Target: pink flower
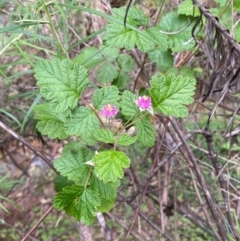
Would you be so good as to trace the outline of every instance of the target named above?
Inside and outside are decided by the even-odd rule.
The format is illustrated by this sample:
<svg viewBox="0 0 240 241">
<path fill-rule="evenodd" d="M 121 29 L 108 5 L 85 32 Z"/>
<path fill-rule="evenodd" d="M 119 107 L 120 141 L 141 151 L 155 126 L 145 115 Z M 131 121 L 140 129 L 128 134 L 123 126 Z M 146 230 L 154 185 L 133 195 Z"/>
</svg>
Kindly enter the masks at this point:
<svg viewBox="0 0 240 241">
<path fill-rule="evenodd" d="M 145 110 L 149 112 L 153 115 L 153 111 L 151 99 L 149 96 L 143 96 L 139 97 L 137 101 L 136 102 L 136 103 L 139 107 L 140 111 L 145 111 Z"/>
<path fill-rule="evenodd" d="M 108 105 L 104 105 L 102 109 L 102 114 L 107 118 L 115 117 L 118 112 L 118 111 L 115 106 L 111 104 L 106 104 Z"/>
</svg>

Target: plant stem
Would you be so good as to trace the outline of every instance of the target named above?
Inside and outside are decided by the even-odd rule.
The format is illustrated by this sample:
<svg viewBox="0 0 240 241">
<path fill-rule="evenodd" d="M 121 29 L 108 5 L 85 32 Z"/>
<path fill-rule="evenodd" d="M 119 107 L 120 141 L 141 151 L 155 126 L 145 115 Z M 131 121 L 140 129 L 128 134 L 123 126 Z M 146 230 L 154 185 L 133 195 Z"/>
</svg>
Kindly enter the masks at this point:
<svg viewBox="0 0 240 241">
<path fill-rule="evenodd" d="M 65 55 L 67 58 L 67 54 L 62 44 L 61 40 L 60 40 L 55 28 L 52 20 L 51 15 L 49 11 L 48 6 L 50 4 L 45 3 L 44 6 L 44 8 L 46 12 L 48 18 L 49 24 L 49 25 L 54 36 L 59 44 Z"/>
</svg>

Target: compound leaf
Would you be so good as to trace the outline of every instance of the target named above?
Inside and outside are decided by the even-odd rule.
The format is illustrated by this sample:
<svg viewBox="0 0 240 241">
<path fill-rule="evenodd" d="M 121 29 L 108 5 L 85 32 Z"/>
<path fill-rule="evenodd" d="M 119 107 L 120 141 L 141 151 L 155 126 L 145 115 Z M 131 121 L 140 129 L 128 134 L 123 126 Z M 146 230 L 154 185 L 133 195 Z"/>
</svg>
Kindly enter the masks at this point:
<svg viewBox="0 0 240 241">
<path fill-rule="evenodd" d="M 167 115 L 171 115 L 175 117 L 184 117 L 188 115 L 188 109 L 184 106 L 193 102 L 192 96 L 194 93 L 196 81 L 194 78 L 185 77 L 181 76 L 177 76 L 173 74 L 170 74 L 166 76 L 162 74 L 156 74 L 152 79 L 150 83 L 151 87 L 150 91 L 150 95 L 152 99 L 152 103 L 155 108 L 159 111 Z"/>
<path fill-rule="evenodd" d="M 96 66 L 103 62 L 104 59 L 102 55 L 101 56 L 101 51 L 94 47 L 88 47 L 80 52 L 80 53 L 73 61 L 78 64 L 83 66 L 87 69 L 92 69 Z"/>
<path fill-rule="evenodd" d="M 84 138 L 85 137 L 91 137 L 94 131 L 99 128 L 99 121 L 95 114 L 93 110 L 87 107 L 83 107 L 83 106 L 76 110 L 76 111 L 74 115 L 71 120 L 67 123 L 65 123 L 65 129 L 67 133 L 71 135 L 75 135 L 81 137 L 83 140 Z"/>
<path fill-rule="evenodd" d="M 116 182 L 118 178 L 122 178 L 123 176 L 123 168 L 128 168 L 130 165 L 130 161 L 128 157 L 127 157 L 125 153 L 113 150 L 108 150 L 110 151 L 103 151 L 97 154 L 93 157 L 93 162 L 97 163 L 96 164 L 96 168 L 95 166 L 94 172 L 97 176 L 101 180 L 106 183 L 107 182 Z"/>
<path fill-rule="evenodd" d="M 126 90 L 123 93 L 121 102 L 120 104 L 122 111 L 121 111 L 124 116 L 129 117 L 133 117 L 139 110 L 139 108 L 135 102 L 137 100 L 137 96 L 131 92 Z"/>
<path fill-rule="evenodd" d="M 165 70 L 173 66 L 174 62 L 174 58 L 173 57 L 172 52 L 171 50 L 165 51 L 159 50 L 161 49 L 157 49 L 149 53 L 149 58 L 151 61 L 156 63 L 159 70 Z"/>
<path fill-rule="evenodd" d="M 112 200 L 116 199 L 117 195 L 117 193 L 118 181 L 117 183 L 109 182 L 105 183 L 98 178 L 93 174 L 90 181 L 90 185 L 91 189 L 97 191 L 95 192 L 99 192 L 99 197 L 100 195 L 101 199 L 108 200 Z"/>
<path fill-rule="evenodd" d="M 135 62 L 131 56 L 124 54 L 120 54 L 117 58 L 116 60 L 119 67 L 122 71 L 127 72 L 133 71 Z"/>
<path fill-rule="evenodd" d="M 78 150 L 71 150 L 63 151 L 62 156 L 54 161 L 54 167 L 60 172 L 62 176 L 66 177 L 70 180 L 80 182 L 80 183 L 85 180 L 88 174 L 90 166 L 85 163 L 90 160 L 93 155 L 92 152 L 85 148 L 81 148 Z"/>
<path fill-rule="evenodd" d="M 120 134 L 117 139 L 117 144 L 119 145 L 128 146 L 136 142 L 137 138 L 137 136 L 133 137 L 128 134 Z"/>
<path fill-rule="evenodd" d="M 168 34 L 168 40 L 169 48 L 171 48 L 173 52 L 178 52 L 186 50 L 194 47 L 195 43 L 192 37 L 191 30 L 192 28 L 191 21 L 188 17 L 183 15 L 179 15 L 175 12 L 171 12 L 164 16 L 160 24 L 160 30 L 166 34 Z"/>
<path fill-rule="evenodd" d="M 120 99 L 119 92 L 118 88 L 114 86 L 107 86 L 109 87 L 104 87 L 100 89 L 95 90 L 94 94 L 93 95 L 93 105 L 96 109 L 101 110 L 104 105 L 111 104 L 115 105 L 117 107 L 119 106 L 118 101 Z"/>
<path fill-rule="evenodd" d="M 60 210 L 64 209 L 69 215 L 74 216 L 77 220 L 81 220 L 84 223 L 88 225 L 92 224 L 95 216 L 97 212 L 100 205 L 100 201 L 101 201 L 98 193 L 88 188 L 84 188 L 79 186 L 73 185 L 74 186 L 64 188 L 64 189 L 55 196 L 53 202 L 54 207 Z"/>
<path fill-rule="evenodd" d="M 95 131 L 94 134 L 95 138 L 99 141 L 106 143 L 114 143 L 114 136 L 112 132 L 108 129 L 99 129 Z"/>
<path fill-rule="evenodd" d="M 76 107 L 80 96 L 88 84 L 89 80 L 87 70 L 82 66 L 75 64 L 69 60 L 66 59 L 62 60 L 56 58 L 52 60 L 43 60 L 36 63 L 35 70 L 35 76 L 37 80 L 37 84 L 40 88 L 41 94 L 48 100 L 50 100 L 50 105 L 51 111 L 56 112 L 65 112 L 68 108 L 72 109 Z"/>
<path fill-rule="evenodd" d="M 101 53 L 104 57 L 105 58 L 110 62 L 114 61 L 118 56 L 119 54 L 119 50 L 120 52 L 119 48 L 109 47 L 107 47 L 103 45 L 100 46 L 101 52 Z"/>
<path fill-rule="evenodd" d="M 119 88 L 117 89 L 122 89 L 120 90 L 126 89 L 127 86 L 130 82 L 131 78 L 129 74 L 125 72 L 121 71 L 120 70 L 118 77 L 111 83 L 115 86 Z"/>
<path fill-rule="evenodd" d="M 152 124 L 151 123 L 147 118 L 145 118 L 140 120 L 136 123 L 137 133 L 137 137 L 139 142 L 145 146 L 149 147 L 153 146 L 156 138 L 155 137 L 155 131 Z"/>
<path fill-rule="evenodd" d="M 68 179 L 68 178 L 61 175 L 59 175 L 55 178 L 54 187 L 56 192 L 58 192 L 62 191 L 62 189 L 68 186 L 72 186 L 74 183 L 73 181 Z"/>
<path fill-rule="evenodd" d="M 102 83 L 108 83 L 112 82 L 116 77 L 117 79 L 118 73 L 118 72 L 115 66 L 111 63 L 103 63 L 105 64 L 101 65 L 97 72 L 97 77 L 99 82 Z"/>
<path fill-rule="evenodd" d="M 198 8 L 196 6 L 194 10 L 194 4 L 193 6 L 192 0 L 186 0 L 182 2 L 179 7 L 177 11 L 178 14 L 182 14 L 188 16 L 193 16 L 193 13 L 195 17 L 198 16 L 200 16 L 200 12 Z"/>
<path fill-rule="evenodd" d="M 50 136 L 48 137 L 53 139 L 57 138 L 60 139 L 64 139 L 68 137 L 69 135 L 65 132 L 64 128 L 64 124 L 67 120 L 66 115 L 65 113 L 60 113 L 52 112 L 50 108 L 50 104 L 48 103 L 43 103 L 45 104 L 40 104 L 36 106 L 35 105 L 34 111 L 35 115 L 34 116 L 35 119 L 39 120 L 36 127 L 38 131 L 45 135 L 46 135 Z"/>
</svg>

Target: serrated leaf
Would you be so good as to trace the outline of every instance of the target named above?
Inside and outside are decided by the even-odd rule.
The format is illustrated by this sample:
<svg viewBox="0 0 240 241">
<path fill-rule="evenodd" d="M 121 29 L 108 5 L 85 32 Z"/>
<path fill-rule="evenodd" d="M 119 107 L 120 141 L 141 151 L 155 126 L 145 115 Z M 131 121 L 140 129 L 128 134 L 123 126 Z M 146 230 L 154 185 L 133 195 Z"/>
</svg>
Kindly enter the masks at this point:
<svg viewBox="0 0 240 241">
<path fill-rule="evenodd" d="M 116 68 L 113 64 L 109 63 L 103 63 L 105 64 L 101 65 L 97 72 L 97 77 L 99 82 L 102 83 L 108 83 L 112 82 L 116 77 L 117 79 L 118 73 L 118 72 Z"/>
<path fill-rule="evenodd" d="M 129 72 L 133 71 L 135 62 L 131 56 L 124 54 L 120 54 L 117 58 L 116 60 L 118 65 L 121 70 L 125 72 Z"/>
<path fill-rule="evenodd" d="M 84 223 L 88 225 L 92 224 L 92 223 L 100 205 L 100 199 L 98 193 L 90 189 L 81 187 L 74 185 L 73 186 L 64 188 L 64 189 L 55 196 L 53 200 L 53 206 L 59 210 L 60 210 L 64 209 L 69 215 L 74 216 L 77 220 L 81 220 Z"/>
<path fill-rule="evenodd" d="M 133 137 L 128 134 L 120 134 L 117 139 L 117 144 L 119 145 L 128 146 L 136 142 L 137 138 L 136 136 L 134 137 Z"/>
<path fill-rule="evenodd" d="M 100 48 L 101 52 L 104 57 L 105 58 L 110 62 L 114 61 L 118 56 L 119 54 L 119 50 L 120 52 L 119 48 L 109 47 L 107 47 L 103 45 L 101 45 Z"/>
<path fill-rule="evenodd" d="M 188 16 L 193 16 L 194 13 L 194 17 L 199 16 L 200 16 L 200 12 L 198 8 L 197 7 L 193 5 L 192 0 L 186 0 L 182 2 L 179 7 L 177 11 L 178 14 L 180 14 Z"/>
<path fill-rule="evenodd" d="M 238 24 L 234 29 L 234 36 L 237 42 L 240 42 L 240 24 Z"/>
<path fill-rule="evenodd" d="M 141 19 L 146 19 L 143 14 L 141 10 L 137 10 L 134 8 L 130 8 L 127 18 L 127 26 L 126 28 L 118 23 L 110 21 L 106 27 L 106 31 L 104 37 L 105 42 L 107 46 L 122 48 L 127 48 L 125 49 L 130 50 L 137 46 L 142 52 L 146 52 L 154 49 L 157 45 L 162 46 L 166 51 L 167 45 L 166 36 L 162 34 L 158 31 L 158 27 L 151 27 L 147 29 L 143 30 L 139 30 L 137 26 L 147 26 L 146 21 Z M 119 9 L 114 9 L 113 12 L 115 17 L 124 21 L 124 18 L 126 10 L 124 7 Z M 133 27 L 127 28 L 129 23 Z M 134 13 L 136 10 L 136 14 Z"/>
<path fill-rule="evenodd" d="M 95 131 L 94 134 L 95 138 L 99 141 L 106 143 L 114 143 L 114 136 L 112 132 L 108 129 L 99 129 Z"/>
<path fill-rule="evenodd" d="M 101 51 L 94 47 L 88 47 L 80 52 L 80 53 L 73 61 L 78 64 L 83 66 L 87 69 L 92 69 L 96 66 L 103 62 L 104 59 L 102 55 L 101 56 Z"/>
<path fill-rule="evenodd" d="M 98 195 L 102 198 L 101 199 L 109 200 L 113 200 L 116 199 L 117 195 L 117 187 L 118 187 L 117 183 L 115 183 L 109 182 L 105 183 L 98 178 L 93 174 L 90 181 L 90 186 L 92 190 L 94 190 L 100 194 Z"/>
<path fill-rule="evenodd" d="M 34 70 L 35 72 L 35 78 L 38 80 L 36 84 L 40 87 L 40 91 L 44 98 L 50 101 L 50 107 L 53 112 L 65 112 L 68 108 L 72 109 L 76 107 L 78 103 L 79 98 L 89 82 L 87 71 L 83 66 L 77 65 L 70 61 L 66 59 L 62 60 L 56 58 L 52 60 L 45 60 L 37 62 Z"/>
<path fill-rule="evenodd" d="M 109 87 L 104 87 L 100 89 L 95 90 L 94 94 L 93 92 L 93 96 L 92 101 L 93 99 L 93 105 L 96 109 L 101 110 L 104 105 L 111 104 L 115 105 L 117 107 L 119 106 L 118 101 L 120 99 L 119 92 L 118 88 L 117 88 L 114 86 L 107 86 Z"/>
<path fill-rule="evenodd" d="M 240 1 L 238 0 L 233 0 L 233 3 L 234 9 L 236 12 L 240 12 Z"/>
<path fill-rule="evenodd" d="M 161 74 L 156 74 L 150 82 L 151 87 L 150 91 L 150 95 L 152 99 L 152 103 L 155 108 L 159 111 L 167 115 L 171 115 L 175 117 L 184 117 L 188 115 L 188 109 L 184 106 L 193 102 L 193 98 L 192 97 L 194 93 L 196 82 L 194 78 L 179 76 L 172 74 L 165 76 Z"/>
<path fill-rule="evenodd" d="M 158 49 L 163 51 L 167 51 L 168 47 L 168 38 L 166 34 L 161 33 L 161 31 L 159 30 L 161 30 L 159 26 L 155 26 L 153 27 L 147 28 L 146 31 L 151 37 L 152 38 L 154 39 Z M 149 51 L 157 49 L 155 47 L 154 48 L 149 50 Z"/>
<path fill-rule="evenodd" d="M 120 104 L 122 111 L 121 111 L 124 116 L 129 117 L 133 117 L 138 111 L 139 113 L 139 108 L 135 102 L 137 100 L 137 96 L 131 92 L 126 90 L 123 93 L 121 102 Z"/>
<path fill-rule="evenodd" d="M 129 24 L 136 26 L 140 25 L 145 26 L 149 23 L 150 19 L 149 17 L 145 16 L 142 10 L 140 9 L 134 8 L 136 7 L 133 7 L 129 8 L 127 19 L 126 19 Z M 120 8 L 113 8 L 112 11 L 114 16 L 119 19 L 123 20 L 125 16 L 126 11 L 126 7 L 122 7 Z"/>
<path fill-rule="evenodd" d="M 171 48 L 173 52 L 180 52 L 194 47 L 195 43 L 192 37 L 191 31 L 193 22 L 190 24 L 191 21 L 187 16 L 181 15 L 176 14 L 178 13 L 172 12 L 164 16 L 160 23 L 160 30 L 167 34 L 168 32 L 168 40 L 169 48 Z"/>
<path fill-rule="evenodd" d="M 194 78 L 195 76 L 194 71 L 191 69 L 185 66 L 179 68 L 173 67 L 167 70 L 165 74 L 168 75 L 172 73 L 172 74 L 177 75 L 182 75 L 184 77 L 189 77 Z"/>
<path fill-rule="evenodd" d="M 99 207 L 98 208 L 99 212 L 104 213 L 108 212 L 113 208 L 115 201 L 115 199 L 109 200 L 101 199 L 101 203 Z"/>
<path fill-rule="evenodd" d="M 116 86 L 117 88 L 121 90 L 125 89 L 130 82 L 131 78 L 129 74 L 125 72 L 120 71 L 117 78 L 112 82 L 112 85 Z"/>
<path fill-rule="evenodd" d="M 60 139 L 64 139 L 68 137 L 69 135 L 65 132 L 64 127 L 64 123 L 68 121 L 67 120 L 66 113 L 56 113 L 51 111 L 49 103 L 43 103 L 45 104 L 40 104 L 34 107 L 34 118 L 38 120 L 39 120 L 36 127 L 40 133 L 41 132 L 44 135 L 48 135 L 50 139 L 51 138 L 53 139 L 57 138 Z"/>
<path fill-rule="evenodd" d="M 83 181 L 84 182 L 87 177 L 89 172 L 90 166 L 86 164 L 85 163 L 90 160 L 93 155 L 93 154 L 90 150 L 85 148 L 82 148 L 77 151 L 75 150 L 67 151 L 63 151 L 62 155 L 61 157 L 56 159 L 53 164 L 56 169 L 60 172 L 62 176 L 66 177 L 70 180 L 80 183 Z"/>
<path fill-rule="evenodd" d="M 74 182 L 68 179 L 68 178 L 61 175 L 59 175 L 55 178 L 54 187 L 56 192 L 58 192 L 62 191 L 63 188 L 68 186 L 72 186 L 74 183 Z"/>
<path fill-rule="evenodd" d="M 73 185 L 68 187 L 63 188 L 63 190 L 56 195 L 53 200 L 53 205 L 56 209 L 61 210 L 62 210 L 70 205 L 71 205 L 71 203 L 75 202 L 76 198 L 80 196 L 82 193 L 84 189 L 84 188 L 79 186 Z"/>
<path fill-rule="evenodd" d="M 94 131 L 99 128 L 99 121 L 95 114 L 93 110 L 87 107 L 79 107 L 81 108 L 77 109 L 74 115 L 71 120 L 67 123 L 65 123 L 65 131 L 69 134 L 78 136 L 84 139 L 86 137 L 91 137 Z"/>
<path fill-rule="evenodd" d="M 141 119 L 136 123 L 137 133 L 137 137 L 139 142 L 145 146 L 150 147 L 154 145 L 156 138 L 155 139 L 155 134 L 156 134 L 153 126 L 150 121 L 146 118 L 142 119 Z"/>
<path fill-rule="evenodd" d="M 98 213 L 98 208 L 100 205 L 100 198 L 98 192 L 94 191 L 90 189 L 85 189 L 78 203 L 77 208 L 77 213 L 81 213 L 81 215 L 79 219 L 81 219 L 83 222 L 84 223 L 88 225 L 92 224 L 93 220 L 96 215 L 97 211 Z"/>
<path fill-rule="evenodd" d="M 127 157 L 125 153 L 113 150 L 108 150 L 110 151 L 103 151 L 93 157 L 93 162 L 95 162 L 97 166 L 95 167 L 94 172 L 100 180 L 101 180 L 106 183 L 107 182 L 116 182 L 117 179 L 123 177 L 123 168 L 128 168 L 130 165 L 130 161 L 128 157 Z"/>
<path fill-rule="evenodd" d="M 173 66 L 174 62 L 174 60 L 173 55 L 171 50 L 166 51 L 162 51 L 162 50 L 157 49 L 149 53 L 149 58 L 151 61 L 156 63 L 159 70 L 165 70 Z"/>
<path fill-rule="evenodd" d="M 64 145 L 63 153 L 64 152 L 68 152 L 70 151 L 75 152 L 73 151 L 77 152 L 79 149 L 86 148 L 86 146 L 82 143 L 79 141 L 71 141 L 67 143 Z"/>
</svg>

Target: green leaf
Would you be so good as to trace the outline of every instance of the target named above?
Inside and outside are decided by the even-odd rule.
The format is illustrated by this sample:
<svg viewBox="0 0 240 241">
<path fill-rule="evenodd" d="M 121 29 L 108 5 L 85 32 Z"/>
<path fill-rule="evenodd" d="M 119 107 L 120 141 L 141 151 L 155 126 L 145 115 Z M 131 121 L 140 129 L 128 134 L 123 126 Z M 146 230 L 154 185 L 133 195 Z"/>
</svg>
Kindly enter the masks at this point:
<svg viewBox="0 0 240 241">
<path fill-rule="evenodd" d="M 64 127 L 64 123 L 68 121 L 67 120 L 66 113 L 56 113 L 51 111 L 49 103 L 43 103 L 45 104 L 40 104 L 36 106 L 35 105 L 34 111 L 35 115 L 34 116 L 35 119 L 39 120 L 36 127 L 40 133 L 41 132 L 44 135 L 48 135 L 50 139 L 51 138 L 53 139 L 57 138 L 60 139 L 64 139 L 68 137 L 69 135 L 65 133 Z"/>
<path fill-rule="evenodd" d="M 93 163 L 94 161 L 97 165 L 94 170 L 94 172 L 99 178 L 101 180 L 105 183 L 108 182 L 116 182 L 118 178 L 122 178 L 123 176 L 123 168 L 128 168 L 130 165 L 130 161 L 128 157 L 127 157 L 125 153 L 113 150 L 108 150 L 110 151 L 103 151 L 93 157 Z"/>
<path fill-rule="evenodd" d="M 161 74 L 156 74 L 152 79 L 150 83 L 151 87 L 150 91 L 150 95 L 152 99 L 152 103 L 155 108 L 159 111 L 167 115 L 171 115 L 175 117 L 184 117 L 188 115 L 188 109 L 184 106 L 193 102 L 192 96 L 194 93 L 196 82 L 194 78 L 179 76 L 172 74 L 165 76 Z"/>
<path fill-rule="evenodd" d="M 233 0 L 233 3 L 234 9 L 236 12 L 240 12 L 240 1 L 238 0 Z"/>
<path fill-rule="evenodd" d="M 156 134 L 153 126 L 150 121 L 146 118 L 142 119 L 141 119 L 136 123 L 137 131 L 137 137 L 139 142 L 145 146 L 150 147 L 154 145 L 156 139 L 155 136 Z"/>
<path fill-rule="evenodd" d="M 99 141 L 106 143 L 114 143 L 114 136 L 112 132 L 108 129 L 99 129 L 95 131 L 94 134 L 95 138 Z"/>
<path fill-rule="evenodd" d="M 234 36 L 237 42 L 240 42 L 240 24 L 238 24 L 234 29 Z"/>
<path fill-rule="evenodd" d="M 128 134 L 120 134 L 117 139 L 117 144 L 119 145 L 128 146 L 136 142 L 137 138 L 136 136 L 134 137 L 133 137 Z"/>
<path fill-rule="evenodd" d="M 167 34 L 168 34 L 168 38 L 169 48 L 171 48 L 173 52 L 180 52 L 194 47 L 195 43 L 192 37 L 191 30 L 194 23 L 193 21 L 190 25 L 191 20 L 187 16 L 181 15 L 176 14 L 178 13 L 172 12 L 165 15 L 160 23 L 160 30 Z"/>
<path fill-rule="evenodd" d="M 81 108 L 77 109 L 74 115 L 71 120 L 67 123 L 65 123 L 65 131 L 69 134 L 78 136 L 84 139 L 84 137 L 91 137 L 94 131 L 99 128 L 99 121 L 96 115 L 93 110 L 87 107 L 79 107 Z"/>
<path fill-rule="evenodd" d="M 50 106 L 51 111 L 56 112 L 65 112 L 68 108 L 72 109 L 76 107 L 78 103 L 79 98 L 89 82 L 87 71 L 83 66 L 77 65 L 70 61 L 66 59 L 62 60 L 56 58 L 52 60 L 45 60 L 37 62 L 35 69 L 35 76 L 37 80 L 37 85 L 40 86 L 40 91 L 44 98 L 51 101 Z"/>
<path fill-rule="evenodd" d="M 180 14 L 188 16 L 193 16 L 193 12 L 194 13 L 194 17 L 199 16 L 200 16 L 200 12 L 198 8 L 197 9 L 196 5 L 194 10 L 194 4 L 193 6 L 192 0 L 186 0 L 182 2 L 179 7 L 177 11 L 178 14 Z"/>
<path fill-rule="evenodd" d="M 93 174 L 90 181 L 90 185 L 91 189 L 99 193 L 99 197 L 100 195 L 101 199 L 110 200 L 115 200 L 117 196 L 117 188 L 119 183 L 117 181 L 116 183 L 110 182 L 105 183 L 98 178 Z"/>
<path fill-rule="evenodd" d="M 154 49 L 157 45 L 161 46 L 165 45 L 166 49 L 166 37 L 157 30 L 157 27 L 151 27 L 142 31 L 138 29 L 138 26 L 146 26 L 148 21 L 144 15 L 143 15 L 142 11 L 134 8 L 130 8 L 127 18 L 127 26 L 131 25 L 131 28 L 126 28 L 118 23 L 111 21 L 109 23 L 106 27 L 106 31 L 104 37 L 105 42 L 107 46 L 122 48 L 129 50 L 133 49 L 136 45 L 142 52 L 146 52 Z M 121 8 L 119 9 L 114 9 L 113 12 L 114 16 L 124 21 L 124 19 L 126 8 Z"/>
<path fill-rule="evenodd" d="M 90 150 L 85 148 L 82 148 L 77 151 L 76 150 L 64 151 L 63 152 L 61 157 L 56 159 L 53 164 L 56 169 L 60 172 L 62 176 L 66 177 L 70 180 L 80 183 L 84 182 L 86 179 L 88 175 L 90 168 L 90 166 L 86 164 L 86 162 L 92 159 L 93 154 Z"/>
<path fill-rule="evenodd" d="M 136 7 L 131 7 L 128 12 L 127 20 L 127 24 L 128 23 L 135 26 L 142 25 L 140 26 L 145 26 L 149 23 L 150 19 L 149 17 L 145 16 L 142 10 L 140 9 L 134 8 Z M 120 8 L 116 8 L 112 9 L 113 15 L 117 18 L 121 20 L 123 20 L 125 16 L 126 11 L 126 7 L 122 7 Z"/>
<path fill-rule="evenodd" d="M 194 78 L 195 76 L 194 71 L 191 69 L 185 66 L 178 68 L 173 67 L 167 70 L 165 74 L 168 75 L 172 73 L 172 74 L 177 75 L 182 75 L 184 77 L 189 77 Z"/>
<path fill-rule="evenodd" d="M 98 206 L 99 212 L 104 213 L 108 212 L 113 208 L 115 201 L 115 199 L 109 200 L 101 199 L 101 203 L 99 207 Z"/>
<path fill-rule="evenodd" d="M 103 45 L 101 45 L 100 48 L 101 52 L 104 57 L 105 58 L 110 62 L 114 61 L 118 56 L 119 54 L 119 50 L 120 52 L 119 48 L 109 47 L 107 47 Z"/>
<path fill-rule="evenodd" d="M 53 202 L 53 206 L 59 210 L 60 210 L 64 209 L 69 215 L 74 216 L 77 220 L 81 220 L 84 223 L 88 225 L 92 224 L 95 216 L 97 212 L 100 205 L 100 199 L 98 193 L 90 189 L 81 187 L 80 186 L 72 185 L 74 186 L 67 187 L 65 188 L 54 197 Z"/>
<path fill-rule="evenodd" d="M 97 211 L 98 213 L 98 208 L 100 205 L 100 198 L 98 192 L 94 191 L 90 189 L 85 189 L 78 203 L 77 208 L 77 213 L 80 213 L 80 218 L 83 222 L 84 223 L 88 225 L 92 224 L 93 220 L 96 215 Z"/>
<path fill-rule="evenodd" d="M 132 117 L 137 113 L 139 112 L 139 108 L 135 102 L 137 100 L 137 96 L 131 92 L 126 90 L 123 93 L 121 103 L 120 103 L 122 111 L 121 111 L 124 116 L 128 117 Z"/>
<path fill-rule="evenodd" d="M 117 107 L 119 106 L 118 101 L 120 99 L 119 92 L 118 88 L 117 88 L 114 86 L 107 86 L 109 87 L 104 87 L 100 89 L 95 90 L 95 91 L 93 94 L 93 99 L 92 97 L 93 103 L 93 105 L 95 109 L 101 110 L 104 105 L 111 104 L 115 105 Z"/>
<path fill-rule="evenodd" d="M 157 49 L 149 53 L 149 58 L 151 61 L 156 63 L 159 70 L 165 70 L 173 66 L 174 62 L 174 60 L 173 55 L 171 50 L 165 51 L 159 50 L 161 49 Z"/>
<path fill-rule="evenodd" d="M 79 149 L 87 147 L 85 145 L 79 141 L 71 141 L 67 143 L 64 145 L 63 153 L 64 152 L 74 151 L 77 152 Z"/>
<path fill-rule="evenodd" d="M 130 72 L 134 70 L 134 66 L 135 62 L 131 56 L 124 54 L 120 54 L 117 59 L 118 60 L 116 60 L 119 67 L 122 71 L 126 72 Z"/>
<path fill-rule="evenodd" d="M 87 48 L 81 51 L 80 53 L 73 61 L 78 64 L 83 66 L 87 69 L 92 69 L 96 66 L 103 62 L 104 59 L 101 54 L 101 51 L 94 47 L 87 47 Z"/>
<path fill-rule="evenodd" d="M 112 82 L 116 77 L 117 79 L 118 73 L 118 72 L 116 68 L 113 64 L 109 63 L 103 63 L 105 64 L 101 65 L 97 72 L 97 77 L 99 82 L 102 83 L 108 83 Z"/>
<path fill-rule="evenodd" d="M 67 187 L 63 188 L 63 190 L 56 195 L 53 200 L 53 205 L 56 209 L 61 210 L 62 210 L 70 205 L 71 205 L 71 203 L 75 202 L 76 198 L 80 196 L 83 192 L 84 188 L 79 186 L 74 185 Z"/>
<path fill-rule="evenodd" d="M 131 78 L 129 74 L 125 72 L 120 71 L 118 76 L 112 83 L 112 85 L 116 86 L 117 88 L 121 90 L 125 89 L 130 82 Z"/>
<path fill-rule="evenodd" d="M 61 175 L 59 175 L 55 178 L 54 187 L 55 187 L 55 191 L 58 192 L 62 191 L 62 189 L 68 186 L 72 186 L 74 183 L 74 182 L 68 179 L 68 178 Z"/>
</svg>

